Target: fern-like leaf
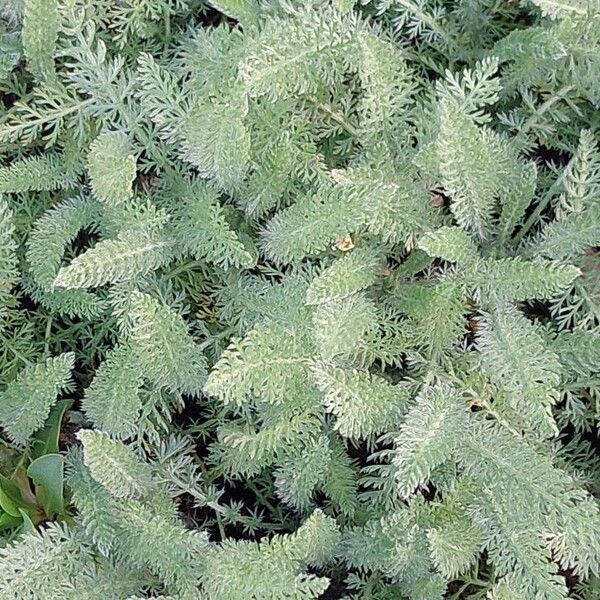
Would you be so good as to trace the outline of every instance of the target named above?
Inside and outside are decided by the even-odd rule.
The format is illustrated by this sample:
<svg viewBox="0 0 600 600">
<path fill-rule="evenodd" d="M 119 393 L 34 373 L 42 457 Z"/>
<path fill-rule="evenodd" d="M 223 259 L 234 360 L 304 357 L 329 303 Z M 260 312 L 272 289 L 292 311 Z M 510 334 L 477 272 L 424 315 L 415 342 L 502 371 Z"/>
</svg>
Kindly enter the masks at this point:
<svg viewBox="0 0 600 600">
<path fill-rule="evenodd" d="M 130 199 L 133 193 L 132 187 L 136 174 L 136 161 L 133 155 L 128 138 L 123 132 L 104 132 L 93 141 L 90 147 L 87 159 L 87 167 L 91 182 L 92 188 L 96 197 L 109 205 L 116 205 Z"/>
<path fill-rule="evenodd" d="M 22 445 L 26 444 L 31 435 L 43 425 L 60 392 L 71 388 L 71 373 L 74 363 L 74 354 L 67 353 L 24 368 L 1 394 L 0 411 L 0 421 L 7 435 L 16 443 Z"/>
<path fill-rule="evenodd" d="M 136 456 L 131 448 L 118 441 L 112 440 L 106 432 L 81 429 L 77 435 L 83 445 L 84 461 L 93 478 L 114 496 L 118 498 L 133 498 L 144 497 L 151 491 L 153 484 L 148 465 L 143 462 Z"/>
<path fill-rule="evenodd" d="M 396 470 L 395 476 L 399 494 L 403 497 L 410 495 L 415 488 L 426 483 L 434 468 L 447 458 L 456 447 L 464 433 L 466 411 L 461 403 L 460 394 L 451 385 L 440 383 L 427 389 L 417 397 L 415 403 L 408 413 L 398 435 L 394 441 L 394 450 L 392 456 L 392 462 Z"/>
</svg>

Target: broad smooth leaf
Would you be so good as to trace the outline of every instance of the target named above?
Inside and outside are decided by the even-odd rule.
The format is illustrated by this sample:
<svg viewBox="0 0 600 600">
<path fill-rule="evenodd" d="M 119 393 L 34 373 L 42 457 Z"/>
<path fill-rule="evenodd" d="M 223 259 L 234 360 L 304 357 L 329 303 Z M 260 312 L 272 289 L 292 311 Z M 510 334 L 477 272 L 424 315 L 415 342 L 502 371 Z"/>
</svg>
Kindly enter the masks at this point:
<svg viewBox="0 0 600 600">
<path fill-rule="evenodd" d="M 26 510 L 20 508 L 19 511 L 22 518 L 23 524 L 21 528 L 22 533 L 36 533 L 36 528 L 30 516 Z"/>
<path fill-rule="evenodd" d="M 21 519 L 12 515 L 8 513 L 2 513 L 0 516 L 0 530 L 12 528 L 17 526 L 21 523 Z"/>
<path fill-rule="evenodd" d="M 48 454 L 38 458 L 32 462 L 27 471 L 28 476 L 32 479 L 36 486 L 36 494 L 48 517 L 64 513 L 64 500 L 63 496 L 64 486 L 64 458 L 59 454 Z"/>
<path fill-rule="evenodd" d="M 52 408 L 43 428 L 34 434 L 32 442 L 34 456 L 37 458 L 49 454 L 55 454 L 59 453 L 59 439 L 62 421 L 66 411 L 72 406 L 73 401 L 69 399 L 65 399 L 57 402 Z"/>
<path fill-rule="evenodd" d="M 0 474 L 0 507 L 7 513 L 15 517 L 19 517 L 18 505 L 23 504 L 21 495 L 18 488 L 14 483 L 4 476 Z"/>
</svg>

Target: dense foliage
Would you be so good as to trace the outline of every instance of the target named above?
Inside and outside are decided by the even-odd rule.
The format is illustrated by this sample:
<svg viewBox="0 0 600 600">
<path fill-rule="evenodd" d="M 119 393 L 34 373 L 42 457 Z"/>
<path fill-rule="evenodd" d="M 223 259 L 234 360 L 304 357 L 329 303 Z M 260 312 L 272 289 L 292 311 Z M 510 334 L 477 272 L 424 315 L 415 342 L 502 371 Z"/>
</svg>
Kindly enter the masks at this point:
<svg viewBox="0 0 600 600">
<path fill-rule="evenodd" d="M 196 599 L 551 600 L 600 598 L 600 460 L 597 440 L 600 411 L 600 3 L 589 0 L 0 0 L 0 461 L 0 598 L 20 600 Z"/>
</svg>

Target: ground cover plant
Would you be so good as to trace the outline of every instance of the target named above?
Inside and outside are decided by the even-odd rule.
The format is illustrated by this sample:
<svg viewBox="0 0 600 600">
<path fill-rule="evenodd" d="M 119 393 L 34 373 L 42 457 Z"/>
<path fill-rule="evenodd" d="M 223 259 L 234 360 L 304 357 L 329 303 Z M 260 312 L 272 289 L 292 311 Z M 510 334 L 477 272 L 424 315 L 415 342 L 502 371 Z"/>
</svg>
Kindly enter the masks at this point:
<svg viewBox="0 0 600 600">
<path fill-rule="evenodd" d="M 0 0 L 0 536 L 0 598 L 21 600 L 194 599 L 213 600 L 354 599 L 591 600 L 600 598 L 600 541 L 598 425 L 600 394 L 600 147 L 600 4 L 595 0 Z"/>
</svg>

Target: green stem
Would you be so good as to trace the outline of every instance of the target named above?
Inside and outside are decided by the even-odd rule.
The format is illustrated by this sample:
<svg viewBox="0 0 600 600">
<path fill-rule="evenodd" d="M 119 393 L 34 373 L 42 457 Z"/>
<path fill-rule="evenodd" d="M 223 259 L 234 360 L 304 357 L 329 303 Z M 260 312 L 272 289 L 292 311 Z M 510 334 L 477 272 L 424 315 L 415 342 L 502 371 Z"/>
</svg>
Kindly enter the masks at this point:
<svg viewBox="0 0 600 600">
<path fill-rule="evenodd" d="M 164 44 L 165 50 L 167 49 L 171 40 L 171 23 L 170 16 L 171 16 L 170 12 L 169 7 L 166 7 L 164 15 L 164 34 L 165 32 L 164 40 Z"/>
<path fill-rule="evenodd" d="M 217 526 L 221 540 L 222 541 L 223 541 L 227 538 L 226 534 L 220 513 L 220 512 L 213 507 L 213 510 L 215 510 L 216 520 Z"/>
<path fill-rule="evenodd" d="M 460 599 L 462 595 L 471 584 L 471 582 L 469 581 L 465 583 L 451 596 L 450 596 L 449 600 L 458 600 Z"/>
<path fill-rule="evenodd" d="M 347 122 L 345 118 L 328 105 L 318 100 L 315 96 L 309 95 L 304 97 L 318 109 L 326 114 L 343 128 L 349 134 L 358 139 L 360 138 L 360 132 L 354 126 Z"/>
<path fill-rule="evenodd" d="M 560 185 L 562 185 L 566 171 L 566 168 L 548 190 L 546 193 L 538 203 L 534 211 L 530 215 L 513 239 L 513 247 L 517 248 L 525 236 L 529 231 L 538 221 L 540 217 L 556 193 Z"/>
<path fill-rule="evenodd" d="M 381 573 L 375 570 L 370 576 L 367 581 L 365 587 L 363 588 L 361 596 L 363 600 L 371 600 L 373 597 L 373 592 L 377 584 L 381 578 Z"/>
<path fill-rule="evenodd" d="M 222 520 L 221 515 L 222 509 L 219 504 L 214 506 L 212 502 L 210 506 L 214 511 L 216 516 L 216 522 L 219 533 L 221 540 L 226 540 L 226 534 L 224 526 Z M 202 478 L 205 483 L 209 485 L 208 479 L 211 479 L 208 471 L 205 465 L 203 460 L 196 456 L 197 463 L 201 471 L 203 476 Z M 192 495 L 198 499 L 196 494 L 192 494 Z"/>
<path fill-rule="evenodd" d="M 561 389 L 566 391 L 571 390 L 586 388 L 593 388 L 600 387 L 600 379 L 586 379 L 577 381 L 570 383 L 562 384 Z"/>
<path fill-rule="evenodd" d="M 203 267 L 206 263 L 199 261 L 192 261 L 183 263 L 178 266 L 174 267 L 173 269 L 168 272 L 168 276 L 171 278 L 183 272 L 187 271 L 192 270 L 197 267 Z"/>
<path fill-rule="evenodd" d="M 52 315 L 48 316 L 44 340 L 44 353 L 46 356 L 49 355 L 50 340 L 51 336 L 51 332 L 53 321 Z"/>
<path fill-rule="evenodd" d="M 456 51 L 457 47 L 455 43 L 449 36 L 438 24 L 431 16 L 424 12 L 415 4 L 409 0 L 397 0 L 397 3 L 403 6 L 408 11 L 414 15 L 417 19 L 426 25 L 439 37 L 440 37 L 449 48 Z"/>
<path fill-rule="evenodd" d="M 10 350 L 16 358 L 20 360 L 25 366 L 31 366 L 34 364 L 33 363 L 19 352 L 19 351 L 12 347 L 9 347 Z"/>
<path fill-rule="evenodd" d="M 44 113 L 36 118 L 27 120 L 25 122 L 12 125 L 8 124 L 6 127 L 19 135 L 26 129 L 40 129 L 47 123 L 60 120 L 73 113 L 82 111 L 88 106 L 94 103 L 94 99 L 90 99 L 82 100 L 72 105 Z M 13 114 L 10 110 L 0 124 L 6 124 L 6 118 Z M 20 100 L 17 104 L 24 104 Z"/>
<path fill-rule="evenodd" d="M 561 88 L 555 93 L 550 96 L 547 100 L 543 102 L 540 106 L 527 120 L 519 130 L 518 134 L 514 138 L 514 142 L 524 142 L 526 136 L 529 131 L 538 120 L 542 116 L 555 104 L 564 98 L 569 92 L 573 90 L 573 85 L 566 85 Z"/>
<path fill-rule="evenodd" d="M 255 494 L 262 504 L 268 508 L 271 513 L 275 515 L 279 515 L 280 511 L 270 502 L 258 488 L 253 481 L 248 481 L 248 486 Z"/>
<path fill-rule="evenodd" d="M 464 592 L 471 586 L 475 586 L 485 588 L 490 588 L 490 582 L 486 581 L 476 578 L 470 578 L 464 582 L 457 592 L 450 596 L 448 600 L 459 600 Z M 477 592 L 478 595 L 481 592 Z"/>
<path fill-rule="evenodd" d="M 481 401 L 481 407 L 489 413 L 489 414 L 495 418 L 498 423 L 509 431 L 514 435 L 521 438 L 521 433 L 512 427 L 508 421 L 507 421 L 493 409 L 490 406 L 487 401 Z"/>
</svg>

